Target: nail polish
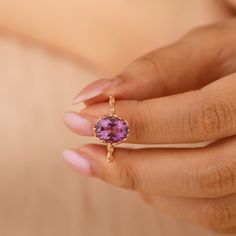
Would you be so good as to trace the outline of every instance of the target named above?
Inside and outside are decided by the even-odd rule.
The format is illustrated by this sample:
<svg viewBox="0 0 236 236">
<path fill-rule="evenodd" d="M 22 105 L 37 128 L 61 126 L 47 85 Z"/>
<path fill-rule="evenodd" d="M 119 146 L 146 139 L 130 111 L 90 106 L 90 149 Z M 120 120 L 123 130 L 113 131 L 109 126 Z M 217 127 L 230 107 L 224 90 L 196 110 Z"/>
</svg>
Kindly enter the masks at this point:
<svg viewBox="0 0 236 236">
<path fill-rule="evenodd" d="M 109 79 L 101 79 L 94 82 L 85 87 L 73 100 L 73 103 L 74 105 L 87 100 L 95 97 L 99 95 L 100 95 L 106 91 L 115 87 L 122 81 L 122 79 L 118 77 L 119 78 Z"/>
<path fill-rule="evenodd" d="M 70 149 L 67 149 L 63 151 L 63 157 L 65 161 L 82 174 L 88 176 L 91 174 L 90 164 L 88 160 L 80 154 L 79 153 L 74 151 Z"/>
<path fill-rule="evenodd" d="M 74 130 L 80 134 L 83 135 L 88 136 L 92 136 L 93 134 L 93 127 L 92 122 L 88 121 L 90 120 L 84 117 L 86 116 L 82 116 L 74 112 L 69 112 L 64 115 L 64 120 L 67 125 L 70 128 Z"/>
</svg>

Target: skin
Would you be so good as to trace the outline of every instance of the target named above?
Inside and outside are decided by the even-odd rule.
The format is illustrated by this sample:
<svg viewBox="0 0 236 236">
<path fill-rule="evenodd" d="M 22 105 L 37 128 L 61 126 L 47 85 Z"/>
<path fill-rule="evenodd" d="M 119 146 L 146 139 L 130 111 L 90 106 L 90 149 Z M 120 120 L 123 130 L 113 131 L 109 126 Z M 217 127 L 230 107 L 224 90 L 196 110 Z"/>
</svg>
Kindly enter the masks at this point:
<svg viewBox="0 0 236 236">
<path fill-rule="evenodd" d="M 224 2 L 228 3 L 231 7 L 236 8 L 236 0 L 227 0 Z"/>
<path fill-rule="evenodd" d="M 149 53 L 131 64 L 123 73 L 116 78 L 109 80 L 99 80 L 85 88 L 75 99 L 75 103 L 83 100 L 87 106 L 78 114 L 74 113 L 67 113 L 65 117 L 66 125 L 77 134 L 89 136 L 93 134 L 91 128 L 96 118 L 108 112 L 107 96 L 111 94 L 117 98 L 116 107 L 117 114 L 128 121 L 131 128 L 131 132 L 127 142 L 138 144 L 167 144 L 194 143 L 208 141 L 212 144 L 196 148 L 142 148 L 138 149 L 116 148 L 115 153 L 115 160 L 112 164 L 108 164 L 105 159 L 106 153 L 104 146 L 91 144 L 80 147 L 74 151 L 87 162 L 82 165 L 71 161 L 68 155 L 64 155 L 65 159 L 82 174 L 99 178 L 111 184 L 136 191 L 145 201 L 171 215 L 185 219 L 215 231 L 229 233 L 236 233 L 236 110 L 236 19 L 233 19 L 215 24 L 194 29 L 176 43 Z M 73 122 L 83 118 L 84 124 Z M 93 92 L 101 86 L 100 92 Z M 74 121 L 70 118 L 74 114 Z M 105 87 L 105 83 L 111 83 Z"/>
</svg>

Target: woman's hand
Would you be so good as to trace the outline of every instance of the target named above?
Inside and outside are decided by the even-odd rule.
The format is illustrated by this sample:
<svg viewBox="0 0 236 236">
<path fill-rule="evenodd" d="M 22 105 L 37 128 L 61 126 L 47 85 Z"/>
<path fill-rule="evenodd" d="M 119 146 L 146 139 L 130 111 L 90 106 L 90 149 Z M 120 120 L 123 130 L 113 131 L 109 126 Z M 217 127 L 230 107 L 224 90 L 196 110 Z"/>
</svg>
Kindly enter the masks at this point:
<svg viewBox="0 0 236 236">
<path fill-rule="evenodd" d="M 126 119 L 130 124 L 131 132 L 127 142 L 141 144 L 158 144 L 191 143 L 206 141 L 216 141 L 212 144 L 199 148 L 151 148 L 135 149 L 115 148 L 115 160 L 111 165 L 106 162 L 106 149 L 99 145 L 87 145 L 80 147 L 76 150 L 66 150 L 63 157 L 80 172 L 89 176 L 94 176 L 114 185 L 130 189 L 139 192 L 148 203 L 173 215 L 184 218 L 218 231 L 231 232 L 236 232 L 236 69 L 236 19 L 225 22 L 196 29 L 174 44 L 148 54 L 133 63 L 117 78 L 109 80 L 100 80 L 88 86 L 75 98 L 74 103 L 84 101 L 88 106 L 78 114 L 72 112 L 65 114 L 65 121 L 68 127 L 80 135 L 92 136 L 92 124 L 98 117 L 108 112 L 107 98 L 110 94 L 121 100 L 116 103 L 117 114 Z"/>
</svg>

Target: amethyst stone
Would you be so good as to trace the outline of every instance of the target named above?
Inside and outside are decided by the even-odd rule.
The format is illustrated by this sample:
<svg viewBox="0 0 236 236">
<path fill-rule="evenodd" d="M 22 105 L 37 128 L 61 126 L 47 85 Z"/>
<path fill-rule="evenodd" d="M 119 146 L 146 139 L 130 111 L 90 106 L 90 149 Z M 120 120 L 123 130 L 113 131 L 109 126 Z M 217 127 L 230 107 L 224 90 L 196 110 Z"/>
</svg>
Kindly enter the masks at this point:
<svg viewBox="0 0 236 236">
<path fill-rule="evenodd" d="M 98 120 L 95 125 L 95 131 L 96 137 L 97 137 L 101 140 L 106 142 L 107 143 L 115 143 L 120 142 L 127 138 L 128 132 L 129 131 L 128 127 L 128 123 L 124 120 L 123 119 L 116 116 L 105 116 Z"/>
</svg>

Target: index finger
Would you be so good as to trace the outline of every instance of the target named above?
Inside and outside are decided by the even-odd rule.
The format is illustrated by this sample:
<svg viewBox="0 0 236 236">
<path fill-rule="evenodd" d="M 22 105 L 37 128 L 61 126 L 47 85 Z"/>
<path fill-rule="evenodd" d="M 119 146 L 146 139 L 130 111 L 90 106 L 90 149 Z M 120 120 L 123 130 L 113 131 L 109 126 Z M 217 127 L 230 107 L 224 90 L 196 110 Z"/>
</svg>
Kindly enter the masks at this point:
<svg viewBox="0 0 236 236">
<path fill-rule="evenodd" d="M 235 20 L 223 22 L 227 27 L 222 27 L 222 23 L 195 29 L 178 41 L 172 44 L 153 51 L 141 57 L 132 63 L 122 72 L 116 77 L 112 79 L 102 79 L 94 82 L 85 87 L 74 99 L 74 103 L 84 101 L 88 105 L 100 102 L 106 101 L 107 96 L 113 94 L 117 99 L 124 100 L 141 100 L 171 95 L 201 88 L 212 81 L 219 79 L 219 75 L 222 77 L 235 71 L 236 65 L 234 58 L 235 46 L 231 42 L 236 39 L 236 34 L 232 33 L 236 24 Z M 230 45 L 229 51 L 227 49 L 226 45 Z"/>
</svg>

